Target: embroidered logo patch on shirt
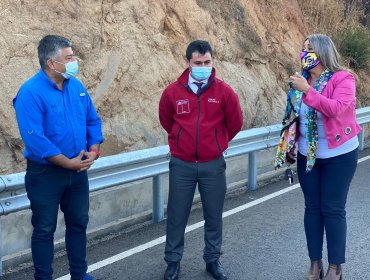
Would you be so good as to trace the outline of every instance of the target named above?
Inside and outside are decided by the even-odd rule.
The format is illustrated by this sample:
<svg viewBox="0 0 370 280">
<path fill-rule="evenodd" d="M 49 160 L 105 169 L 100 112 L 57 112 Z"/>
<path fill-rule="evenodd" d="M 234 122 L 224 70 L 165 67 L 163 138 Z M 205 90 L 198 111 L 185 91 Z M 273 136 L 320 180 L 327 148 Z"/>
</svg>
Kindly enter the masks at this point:
<svg viewBox="0 0 370 280">
<path fill-rule="evenodd" d="M 219 100 L 218 100 L 214 98 L 208 98 L 208 102 L 213 103 L 219 103 Z"/>
<path fill-rule="evenodd" d="M 178 100 L 176 101 L 177 109 L 177 114 L 181 114 L 190 113 L 190 111 L 189 100 Z"/>
<path fill-rule="evenodd" d="M 79 94 L 81 95 L 79 96 L 83 97 L 87 94 L 83 92 Z"/>
</svg>

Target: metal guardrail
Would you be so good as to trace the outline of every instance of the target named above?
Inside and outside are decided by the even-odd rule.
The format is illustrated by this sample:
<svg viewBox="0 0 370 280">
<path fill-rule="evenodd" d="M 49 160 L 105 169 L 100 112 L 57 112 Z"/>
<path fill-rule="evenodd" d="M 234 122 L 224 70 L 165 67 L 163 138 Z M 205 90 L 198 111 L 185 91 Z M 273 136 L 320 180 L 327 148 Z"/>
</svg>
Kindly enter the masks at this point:
<svg viewBox="0 0 370 280">
<path fill-rule="evenodd" d="M 167 145 L 148 149 L 129 152 L 100 158 L 89 170 L 89 176 L 90 192 L 108 188 L 143 179 L 149 178 L 153 178 L 153 222 L 155 223 L 164 219 L 164 190 L 161 175 L 168 172 L 168 155 L 169 149 Z M 282 125 L 272 125 L 264 127 L 250 129 L 239 132 L 230 144 L 225 154 L 225 158 L 248 154 L 248 161 L 249 165 L 248 176 L 248 188 L 252 190 L 256 188 L 257 184 L 257 151 L 262 150 L 277 146 Z M 24 181 L 25 172 L 18 173 L 0 176 L 0 194 L 3 196 L 0 199 L 0 216 L 26 209 L 30 207 L 29 201 L 25 192 Z M 357 119 L 359 123 L 363 128 L 365 124 L 370 122 L 370 107 L 356 109 Z M 364 147 L 364 130 L 359 134 L 360 150 Z"/>
</svg>

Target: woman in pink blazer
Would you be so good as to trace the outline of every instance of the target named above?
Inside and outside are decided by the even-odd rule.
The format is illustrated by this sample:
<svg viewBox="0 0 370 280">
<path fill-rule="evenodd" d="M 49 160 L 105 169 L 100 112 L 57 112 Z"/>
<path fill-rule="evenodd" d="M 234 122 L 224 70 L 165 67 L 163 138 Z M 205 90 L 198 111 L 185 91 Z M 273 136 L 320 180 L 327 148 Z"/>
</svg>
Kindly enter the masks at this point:
<svg viewBox="0 0 370 280">
<path fill-rule="evenodd" d="M 311 265 L 307 274 L 307 280 L 320 279 L 324 277 L 322 258 L 324 230 L 326 235 L 329 265 L 324 280 L 342 279 L 342 270 L 341 266 L 345 261 L 346 235 L 346 214 L 345 207 L 349 187 L 357 166 L 359 141 L 356 136 L 361 129 L 356 120 L 356 80 L 352 73 L 344 69 L 339 63 L 339 55 L 332 41 L 328 36 L 320 34 L 314 34 L 307 37 L 304 43 L 301 58 L 302 73 L 297 73 L 290 77 L 290 83 L 297 99 L 296 113 L 299 117 L 298 136 L 297 172 L 305 200 L 305 206 L 304 223 L 309 257 L 311 261 Z"/>
</svg>

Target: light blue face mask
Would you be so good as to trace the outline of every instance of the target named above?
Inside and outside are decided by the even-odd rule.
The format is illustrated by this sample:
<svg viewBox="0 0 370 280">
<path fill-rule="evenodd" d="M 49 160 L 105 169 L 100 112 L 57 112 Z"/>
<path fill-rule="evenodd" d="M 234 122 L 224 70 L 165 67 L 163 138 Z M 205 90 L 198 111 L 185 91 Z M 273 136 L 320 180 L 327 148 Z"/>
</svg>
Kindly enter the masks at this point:
<svg viewBox="0 0 370 280">
<path fill-rule="evenodd" d="M 56 72 L 61 74 L 65 79 L 70 79 L 68 78 L 73 77 L 77 75 L 79 69 L 77 60 L 75 60 L 70 62 L 69 62 L 65 64 L 66 72 L 62 73 L 55 70 Z M 60 64 L 64 64 L 63 63 L 53 60 L 56 62 Z"/>
<path fill-rule="evenodd" d="M 191 67 L 191 74 L 193 78 L 199 81 L 208 79 L 210 76 L 212 72 L 212 67 Z"/>
</svg>

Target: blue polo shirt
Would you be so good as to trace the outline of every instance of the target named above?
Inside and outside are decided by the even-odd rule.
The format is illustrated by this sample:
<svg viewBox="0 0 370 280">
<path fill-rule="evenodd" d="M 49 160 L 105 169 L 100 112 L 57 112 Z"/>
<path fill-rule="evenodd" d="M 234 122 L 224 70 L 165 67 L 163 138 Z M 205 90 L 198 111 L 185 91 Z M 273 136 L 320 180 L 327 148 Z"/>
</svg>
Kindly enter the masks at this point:
<svg viewBox="0 0 370 280">
<path fill-rule="evenodd" d="M 69 158 L 77 156 L 81 150 L 87 151 L 91 145 L 103 143 L 104 139 L 102 133 L 102 125 L 88 92 L 79 80 L 75 78 L 65 79 L 63 85 L 63 91 L 59 90 L 56 84 L 41 69 L 38 73 L 23 84 L 13 101 L 20 133 L 25 145 L 24 156 L 28 159 L 41 163 L 48 164 L 47 158 L 61 154 Z"/>
</svg>

